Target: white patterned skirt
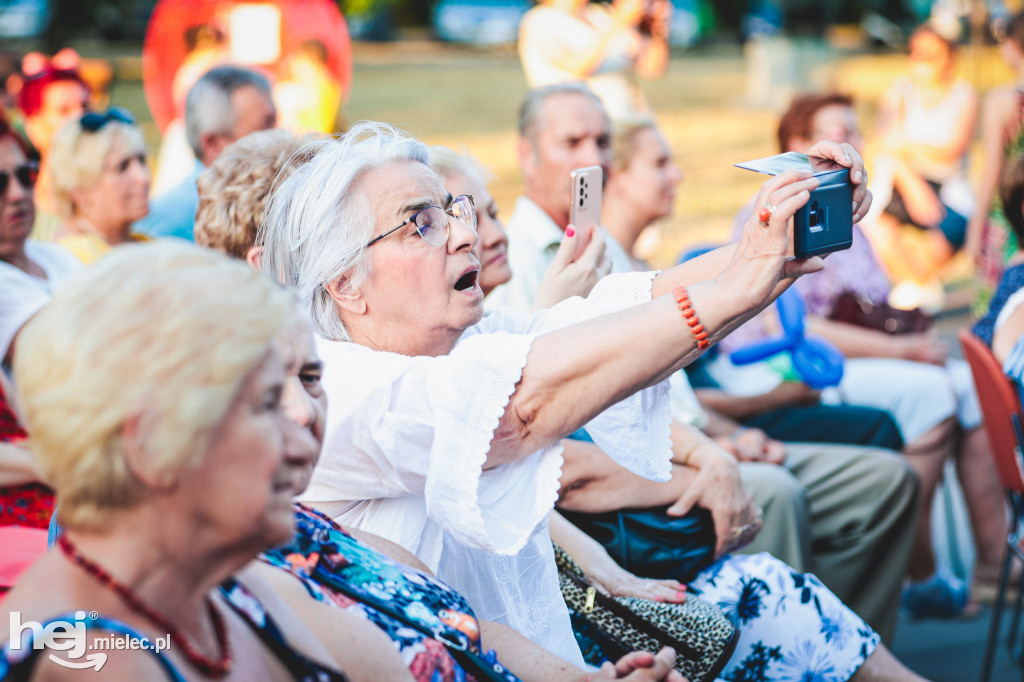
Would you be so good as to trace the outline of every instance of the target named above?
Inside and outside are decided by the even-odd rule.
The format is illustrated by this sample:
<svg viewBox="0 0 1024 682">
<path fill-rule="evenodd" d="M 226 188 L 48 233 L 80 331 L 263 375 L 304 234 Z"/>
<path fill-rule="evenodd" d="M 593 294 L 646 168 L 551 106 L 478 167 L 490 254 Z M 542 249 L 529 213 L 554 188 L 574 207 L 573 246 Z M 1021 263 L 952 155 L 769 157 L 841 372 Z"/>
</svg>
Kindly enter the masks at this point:
<svg viewBox="0 0 1024 682">
<path fill-rule="evenodd" d="M 688 587 L 689 591 L 718 606 L 739 630 L 738 645 L 720 677 L 731 682 L 846 682 L 880 643 L 880 638 L 866 623 L 847 607 L 812 574 L 798 573 L 766 552 L 750 556 L 728 555 L 700 573 Z"/>
</svg>

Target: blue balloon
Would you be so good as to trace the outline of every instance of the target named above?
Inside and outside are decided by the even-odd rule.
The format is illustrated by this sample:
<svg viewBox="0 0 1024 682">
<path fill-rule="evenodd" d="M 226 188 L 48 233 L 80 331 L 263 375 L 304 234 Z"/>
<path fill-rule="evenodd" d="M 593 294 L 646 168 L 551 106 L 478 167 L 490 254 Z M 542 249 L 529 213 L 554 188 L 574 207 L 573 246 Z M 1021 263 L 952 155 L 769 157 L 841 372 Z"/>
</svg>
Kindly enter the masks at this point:
<svg viewBox="0 0 1024 682">
<path fill-rule="evenodd" d="M 806 307 L 799 294 L 791 288 L 779 297 L 776 304 L 783 331 L 782 336 L 759 341 L 739 349 L 730 354 L 730 360 L 737 365 L 753 364 L 784 352 L 790 353 L 795 371 L 803 382 L 816 390 L 837 385 L 843 376 L 845 358 L 834 345 L 820 337 L 806 335 Z"/>
</svg>

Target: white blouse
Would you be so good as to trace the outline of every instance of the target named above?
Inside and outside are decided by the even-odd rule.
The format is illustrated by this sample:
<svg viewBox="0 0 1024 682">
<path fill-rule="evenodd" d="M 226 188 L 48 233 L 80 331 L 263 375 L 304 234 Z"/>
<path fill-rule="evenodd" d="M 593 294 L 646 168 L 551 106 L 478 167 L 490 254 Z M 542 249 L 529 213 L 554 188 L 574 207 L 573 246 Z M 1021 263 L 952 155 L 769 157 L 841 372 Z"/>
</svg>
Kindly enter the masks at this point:
<svg viewBox="0 0 1024 682">
<path fill-rule="evenodd" d="M 25 252 L 28 258 L 45 271 L 45 279 L 27 273 L 4 261 L 0 261 L 0 362 L 6 354 L 14 338 L 24 324 L 49 301 L 56 286 L 67 277 L 83 268 L 81 262 L 65 248 L 52 243 L 29 240 L 25 242 Z"/>
<path fill-rule="evenodd" d="M 503 623 L 568 661 L 583 665 L 560 593 L 546 519 L 557 498 L 562 460 L 560 443 L 517 461 L 483 471 L 491 440 L 525 366 L 531 343 L 536 336 L 580 321 L 648 302 L 654 273 L 631 273 L 604 278 L 587 299 L 574 298 L 533 316 L 498 309 L 466 331 L 451 354 L 439 357 L 412 357 L 374 350 L 354 343 L 320 341 L 319 350 L 325 365 L 323 381 L 329 400 L 325 445 L 308 490 L 300 499 L 325 511 L 340 523 L 375 533 L 398 543 L 421 558 L 439 577 L 465 596 L 480 618 Z M 602 449 L 636 474 L 657 480 L 667 480 L 671 471 L 670 406 L 666 381 L 611 406 L 587 425 L 587 432 Z"/>
</svg>

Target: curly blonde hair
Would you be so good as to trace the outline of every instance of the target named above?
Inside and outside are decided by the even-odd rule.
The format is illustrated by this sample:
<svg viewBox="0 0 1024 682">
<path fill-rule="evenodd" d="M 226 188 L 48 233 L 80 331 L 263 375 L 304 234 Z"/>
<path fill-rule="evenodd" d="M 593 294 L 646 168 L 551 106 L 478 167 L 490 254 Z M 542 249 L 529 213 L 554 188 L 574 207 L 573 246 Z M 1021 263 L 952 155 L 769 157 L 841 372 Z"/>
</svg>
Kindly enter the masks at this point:
<svg viewBox="0 0 1024 682">
<path fill-rule="evenodd" d="M 284 129 L 271 129 L 250 134 L 226 147 L 211 166 L 200 175 L 197 181 L 199 200 L 194 229 L 195 242 L 238 258 L 245 258 L 248 251 L 254 245 L 259 227 L 263 220 L 268 199 L 273 190 L 309 158 L 309 153 L 300 157 L 294 155 L 301 147 L 316 139 L 315 135 L 299 137 Z"/>
</svg>

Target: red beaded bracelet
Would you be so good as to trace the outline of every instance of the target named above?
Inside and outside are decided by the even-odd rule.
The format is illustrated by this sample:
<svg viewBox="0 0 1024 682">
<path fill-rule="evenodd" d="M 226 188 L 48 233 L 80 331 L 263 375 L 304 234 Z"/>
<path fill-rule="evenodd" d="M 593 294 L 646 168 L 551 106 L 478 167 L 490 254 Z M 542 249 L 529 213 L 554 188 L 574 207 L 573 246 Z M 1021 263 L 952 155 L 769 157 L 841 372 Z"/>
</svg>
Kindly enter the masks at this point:
<svg viewBox="0 0 1024 682">
<path fill-rule="evenodd" d="M 693 308 L 686 289 L 683 285 L 673 288 L 672 292 L 680 311 L 696 340 L 698 349 L 703 350 L 708 348 L 710 344 L 708 334 L 699 319 L 696 312 Z"/>
</svg>

